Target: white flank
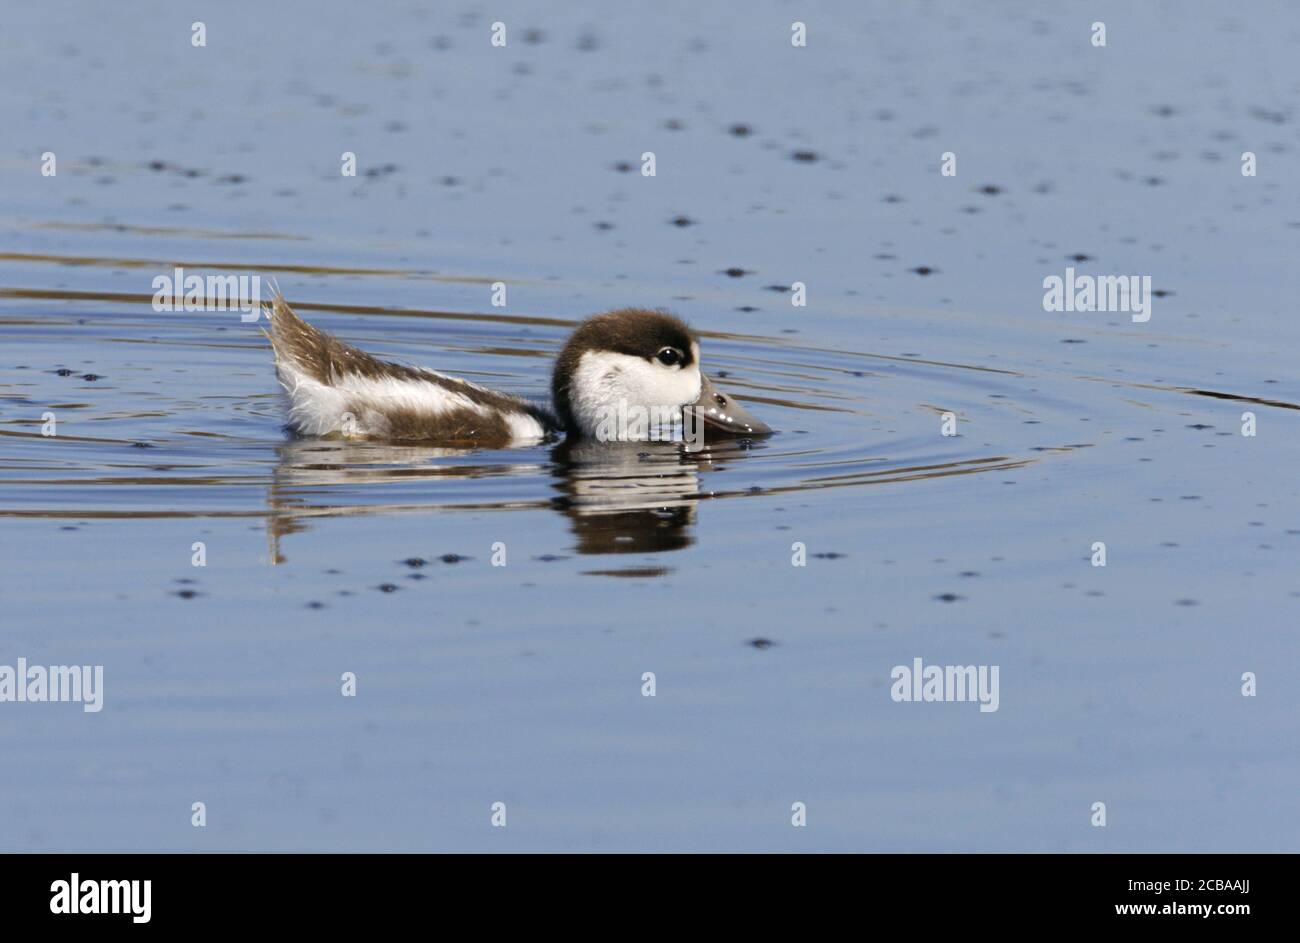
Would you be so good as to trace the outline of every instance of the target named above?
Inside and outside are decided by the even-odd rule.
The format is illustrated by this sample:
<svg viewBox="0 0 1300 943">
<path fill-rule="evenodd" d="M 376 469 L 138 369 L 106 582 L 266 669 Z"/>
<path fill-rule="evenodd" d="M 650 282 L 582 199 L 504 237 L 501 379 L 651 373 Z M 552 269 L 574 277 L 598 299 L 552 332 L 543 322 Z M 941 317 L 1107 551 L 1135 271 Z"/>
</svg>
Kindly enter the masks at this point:
<svg viewBox="0 0 1300 943">
<path fill-rule="evenodd" d="M 291 360 L 277 359 L 277 376 L 290 399 L 290 423 L 301 434 L 309 436 L 340 435 L 347 438 L 384 437 L 390 431 L 387 413 L 395 411 L 418 413 L 434 419 L 451 411 L 468 410 L 487 417 L 491 410 L 461 394 L 431 382 L 388 378 L 376 380 L 352 374 L 335 377 L 332 384 L 321 383 L 302 371 Z M 536 418 L 524 412 L 508 412 L 503 415 L 515 440 L 540 440 L 546 432 Z"/>
</svg>

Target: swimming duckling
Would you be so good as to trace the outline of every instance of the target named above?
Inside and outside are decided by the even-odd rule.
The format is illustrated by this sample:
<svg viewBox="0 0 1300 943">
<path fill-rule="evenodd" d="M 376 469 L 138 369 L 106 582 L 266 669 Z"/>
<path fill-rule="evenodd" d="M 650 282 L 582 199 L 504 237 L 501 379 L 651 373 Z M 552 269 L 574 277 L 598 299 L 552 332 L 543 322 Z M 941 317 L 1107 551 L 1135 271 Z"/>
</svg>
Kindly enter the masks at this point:
<svg viewBox="0 0 1300 943">
<path fill-rule="evenodd" d="M 699 340 L 684 322 L 663 312 L 631 308 L 596 315 L 579 324 L 557 357 L 551 383 L 554 410 L 426 369 L 382 361 L 304 322 L 278 294 L 267 313 L 278 378 L 290 398 L 289 426 L 298 434 L 430 443 L 469 443 L 490 448 L 535 443 L 562 431 L 573 437 L 603 441 L 648 441 L 665 437 L 668 429 L 683 422 L 729 435 L 762 436 L 773 431 L 729 396 L 718 391 L 699 368 Z"/>
</svg>

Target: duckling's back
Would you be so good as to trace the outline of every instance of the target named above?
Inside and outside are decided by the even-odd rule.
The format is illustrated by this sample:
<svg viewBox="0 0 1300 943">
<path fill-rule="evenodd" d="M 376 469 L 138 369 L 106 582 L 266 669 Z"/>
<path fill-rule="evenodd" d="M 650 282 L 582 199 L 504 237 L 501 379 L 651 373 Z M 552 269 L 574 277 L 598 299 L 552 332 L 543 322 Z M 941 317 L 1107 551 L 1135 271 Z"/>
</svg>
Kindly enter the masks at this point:
<svg viewBox="0 0 1300 943">
<path fill-rule="evenodd" d="M 267 312 L 271 330 L 266 331 L 274 350 L 277 375 L 291 402 L 289 424 L 297 434 L 500 447 L 539 441 L 557 430 L 557 422 L 545 409 L 514 396 L 500 393 L 434 371 L 383 361 L 341 341 L 298 317 L 281 295 L 276 295 Z"/>
</svg>

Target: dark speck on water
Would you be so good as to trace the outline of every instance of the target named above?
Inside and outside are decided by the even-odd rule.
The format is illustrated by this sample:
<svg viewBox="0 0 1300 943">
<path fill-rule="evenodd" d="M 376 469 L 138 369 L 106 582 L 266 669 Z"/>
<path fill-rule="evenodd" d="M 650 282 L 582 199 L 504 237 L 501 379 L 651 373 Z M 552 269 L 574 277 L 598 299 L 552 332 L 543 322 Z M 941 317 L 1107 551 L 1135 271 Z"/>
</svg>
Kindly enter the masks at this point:
<svg viewBox="0 0 1300 943">
<path fill-rule="evenodd" d="M 1252 117 L 1264 121 L 1275 124 L 1284 124 L 1287 120 L 1287 112 L 1279 110 L 1272 110 L 1260 107 L 1252 107 L 1249 112 Z"/>
</svg>

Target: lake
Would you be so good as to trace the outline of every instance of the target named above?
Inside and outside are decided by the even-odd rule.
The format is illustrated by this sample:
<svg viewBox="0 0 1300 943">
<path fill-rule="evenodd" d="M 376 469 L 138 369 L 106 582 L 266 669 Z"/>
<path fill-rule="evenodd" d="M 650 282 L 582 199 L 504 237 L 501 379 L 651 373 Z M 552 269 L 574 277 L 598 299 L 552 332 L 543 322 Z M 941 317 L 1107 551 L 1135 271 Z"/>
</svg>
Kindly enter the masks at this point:
<svg viewBox="0 0 1300 943">
<path fill-rule="evenodd" d="M 0 492 L 0 664 L 103 666 L 102 710 L 71 703 L 0 703 L 4 851 L 1296 851 L 1299 573 L 1296 191 L 1299 12 L 1282 2 L 1193 13 L 1176 4 L 1091 3 L 1085 8 L 985 3 L 601 6 L 226 3 L 200 13 L 153 1 L 114 11 L 83 2 L 13 7 L 0 45 Z M 667 307 L 699 330 L 706 371 L 778 432 L 689 454 L 671 444 L 562 444 L 491 450 L 291 437 L 262 325 L 231 311 L 156 311 L 153 282 L 175 270 L 272 278 L 303 318 L 370 352 L 544 401 L 554 354 L 582 317 L 620 306 Z M 998 706 L 894 698 L 896 668 L 996 665 Z M 1149 276 L 1148 321 L 1124 311 L 1044 310 L 1045 279 Z"/>
</svg>

